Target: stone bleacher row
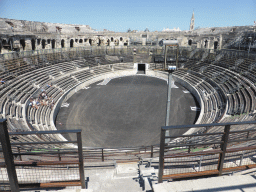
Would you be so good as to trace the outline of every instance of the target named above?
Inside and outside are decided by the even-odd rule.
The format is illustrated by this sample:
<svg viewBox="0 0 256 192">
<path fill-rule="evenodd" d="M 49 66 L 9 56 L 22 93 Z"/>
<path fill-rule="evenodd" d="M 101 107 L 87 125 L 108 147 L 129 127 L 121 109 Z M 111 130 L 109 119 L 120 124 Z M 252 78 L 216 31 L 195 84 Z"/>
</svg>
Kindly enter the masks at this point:
<svg viewBox="0 0 256 192">
<path fill-rule="evenodd" d="M 39 55 L 8 60 L 3 61 L 2 66 L 2 72 L 0 77 L 4 79 L 5 83 L 0 86 L 0 95 L 1 97 L 0 102 L 1 118 L 7 118 L 8 128 L 10 132 L 19 132 L 35 130 L 48 130 L 47 126 L 50 127 L 50 115 L 51 109 L 47 106 L 41 106 L 37 111 L 30 106 L 28 106 L 26 111 L 26 101 L 38 91 L 43 86 L 57 78 L 57 79 L 64 75 L 73 71 L 78 71 L 83 68 L 93 67 L 99 65 L 105 65 L 111 63 L 118 63 L 120 59 L 116 56 L 93 56 L 95 57 L 90 56 L 82 58 L 79 60 L 71 60 L 73 57 L 69 54 L 62 52 L 60 58 L 56 61 L 56 54 Z M 98 69 L 92 69 L 84 73 L 78 73 L 77 75 L 56 81 L 55 85 L 47 90 L 47 95 L 53 97 L 55 103 L 59 99 L 64 92 L 84 80 L 87 72 L 90 76 L 94 76 L 103 72 L 102 70 L 97 68 Z M 19 136 L 19 138 L 13 137 L 15 141 L 38 141 L 38 136 L 23 137 L 25 136 Z M 133 58 L 128 56 L 123 56 L 123 61 L 129 61 Z M 52 138 L 48 136 L 42 136 L 48 138 L 45 140 L 54 140 L 57 138 Z M 117 66 L 110 70 L 110 66 L 108 71 L 117 70 L 118 66 Z"/>
<path fill-rule="evenodd" d="M 47 64 L 40 67 L 35 67 L 31 69 L 31 62 L 26 62 L 28 66 L 20 67 L 14 70 L 22 72 L 17 77 L 6 79 L 6 84 L 0 86 L 0 93 L 1 97 L 0 104 L 2 117 L 7 118 L 10 131 L 48 130 L 51 130 L 50 118 L 51 110 L 49 106 L 40 106 L 38 111 L 30 106 L 25 106 L 27 100 L 42 87 L 44 87 L 48 96 L 53 98 L 56 103 L 61 96 L 66 92 L 87 79 L 93 78 L 100 74 L 119 70 L 132 69 L 134 65 L 107 65 L 118 62 L 118 57 L 114 56 L 100 56 L 83 58 L 79 60 L 65 61 L 60 63 L 48 62 L 52 57 L 48 56 L 42 60 Z M 184 49 L 182 55 L 183 57 L 187 57 L 187 60 L 181 64 L 183 69 L 177 71 L 173 74 L 184 80 L 197 89 L 203 100 L 204 106 L 203 117 L 200 123 L 207 123 L 233 121 L 250 120 L 254 118 L 252 114 L 255 109 L 255 99 L 256 89 L 252 80 L 247 78 L 248 72 L 246 73 L 246 64 L 250 63 L 249 72 L 252 73 L 253 69 L 253 61 L 239 58 L 231 60 L 224 57 L 216 57 L 208 52 L 204 52 L 196 50 L 188 51 Z M 162 64 L 150 65 L 150 69 L 155 68 L 162 68 Z M 43 136 L 50 140 L 54 140 L 59 138 L 52 138 L 49 136 Z M 223 109 L 227 106 L 227 111 L 225 115 Z M 47 87 L 48 82 L 52 84 L 52 87 Z M 67 60 L 70 60 L 70 55 L 66 55 Z M 237 73 L 243 68 L 244 71 Z M 172 55 L 176 54 L 173 50 Z M 129 61 L 132 58 L 127 57 Z M 36 59 L 30 58 L 31 61 Z M 6 75 L 14 75 L 9 73 Z"/>
<path fill-rule="evenodd" d="M 209 117 L 213 117 L 216 109 L 223 107 L 225 107 L 225 99 L 227 107 L 226 113 L 218 115 L 219 119 L 215 119 L 216 122 L 224 123 L 226 122 L 249 121 L 255 120 L 256 88 L 255 84 L 256 80 L 254 72 L 254 65 L 256 69 L 256 61 L 248 58 L 228 58 L 223 55 L 215 57 L 215 59 L 211 58 L 206 58 L 206 63 L 204 59 L 197 61 L 191 63 L 189 58 L 181 67 L 184 69 L 174 72 L 175 75 L 193 85 L 202 96 L 205 108 L 203 117 L 201 123 L 208 123 L 215 122 Z M 204 138 L 196 138 L 197 142 L 201 140 L 209 142 L 220 139 L 215 136 L 209 136 Z M 246 126 L 234 126 L 231 131 L 240 130 L 246 130 L 252 128 L 253 125 L 248 125 Z M 199 132 L 204 132 L 206 131 L 210 133 L 214 132 L 218 132 L 224 127 L 214 127 L 214 129 L 204 129 Z M 215 85 L 211 88 L 206 84 Z M 207 111 L 211 112 L 207 117 L 206 115 Z M 254 138 L 255 134 L 254 133 L 249 136 Z M 206 93 L 211 94 L 210 98 Z M 214 106 L 217 101 L 217 108 Z M 223 94 L 216 94 L 219 92 Z"/>
</svg>

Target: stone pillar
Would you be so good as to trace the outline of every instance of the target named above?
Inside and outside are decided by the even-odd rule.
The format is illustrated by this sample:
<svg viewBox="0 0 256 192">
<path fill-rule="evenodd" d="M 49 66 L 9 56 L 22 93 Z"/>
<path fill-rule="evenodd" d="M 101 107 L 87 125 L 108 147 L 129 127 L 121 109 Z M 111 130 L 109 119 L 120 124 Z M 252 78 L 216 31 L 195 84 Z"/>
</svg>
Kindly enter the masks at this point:
<svg viewBox="0 0 256 192">
<path fill-rule="evenodd" d="M 222 43 L 223 39 L 222 34 L 220 34 L 219 47 L 221 50 L 222 48 Z"/>
</svg>

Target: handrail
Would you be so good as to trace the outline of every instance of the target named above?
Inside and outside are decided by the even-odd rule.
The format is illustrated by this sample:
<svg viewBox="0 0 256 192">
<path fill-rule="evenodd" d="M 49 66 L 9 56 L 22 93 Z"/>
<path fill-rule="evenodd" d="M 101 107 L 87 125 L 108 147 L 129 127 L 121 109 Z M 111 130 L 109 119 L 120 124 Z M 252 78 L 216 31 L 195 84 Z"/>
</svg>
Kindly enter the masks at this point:
<svg viewBox="0 0 256 192">
<path fill-rule="evenodd" d="M 162 128 L 163 130 L 178 129 L 190 128 L 205 127 L 221 126 L 232 125 L 236 125 L 251 124 L 256 124 L 256 121 L 245 121 L 243 122 L 233 122 L 221 123 L 205 124 L 200 124 L 184 125 L 168 126 L 162 126 Z M 197 135 L 193 135 L 191 136 L 195 136 Z"/>
</svg>

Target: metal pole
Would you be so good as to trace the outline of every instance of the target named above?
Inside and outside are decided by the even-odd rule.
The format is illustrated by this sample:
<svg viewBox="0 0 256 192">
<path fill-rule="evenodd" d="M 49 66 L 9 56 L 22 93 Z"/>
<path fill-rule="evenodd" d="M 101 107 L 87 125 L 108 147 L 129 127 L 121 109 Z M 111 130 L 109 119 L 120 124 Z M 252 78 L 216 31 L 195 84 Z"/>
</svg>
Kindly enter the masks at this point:
<svg viewBox="0 0 256 192">
<path fill-rule="evenodd" d="M 20 147 L 17 147 L 18 153 L 20 153 Z M 19 156 L 19 160 L 22 161 L 22 158 L 20 154 Z"/>
<path fill-rule="evenodd" d="M 176 69 L 180 68 L 179 67 L 178 61 L 179 49 L 179 45 L 177 46 L 176 55 Z"/>
<path fill-rule="evenodd" d="M 224 130 L 224 134 L 222 138 L 222 142 L 224 143 L 221 144 L 221 148 L 222 154 L 221 152 L 219 156 L 218 167 L 219 175 L 222 175 L 222 171 L 225 157 L 226 150 L 227 148 L 228 140 L 230 129 L 230 125 L 226 125 Z"/>
<path fill-rule="evenodd" d="M 167 96 L 167 100 L 166 115 L 166 119 L 165 126 L 169 126 L 169 119 L 170 113 L 171 97 L 171 93 L 172 77 L 172 73 L 169 73 L 168 76 L 168 85 Z M 166 130 L 166 136 L 169 136 L 169 130 Z M 166 139 L 165 143 L 166 142 L 167 144 L 170 139 Z"/>
<path fill-rule="evenodd" d="M 79 154 L 79 169 L 80 177 L 81 185 L 82 189 L 85 189 L 85 183 L 84 168 L 83 156 L 82 143 L 81 132 L 78 132 L 77 135 L 78 152 Z"/>
<path fill-rule="evenodd" d="M 151 158 L 153 158 L 153 145 L 151 145 Z"/>
<path fill-rule="evenodd" d="M 162 183 L 163 170 L 164 164 L 164 158 L 165 142 L 165 133 L 167 131 L 161 128 L 160 144 L 159 159 L 159 168 L 158 179 L 158 183 Z"/>
<path fill-rule="evenodd" d="M 7 123 L 6 119 L 0 119 L 0 140 L 2 147 L 3 152 L 8 175 L 9 179 L 10 187 L 12 192 L 18 192 L 20 191 L 19 188 L 16 171 L 15 168 L 12 152 L 10 142 L 9 135 L 7 129 Z"/>
<path fill-rule="evenodd" d="M 102 162 L 104 162 L 104 149 L 102 147 Z"/>
<path fill-rule="evenodd" d="M 167 69 L 167 45 L 165 45 L 165 49 L 164 60 L 164 69 Z"/>
</svg>

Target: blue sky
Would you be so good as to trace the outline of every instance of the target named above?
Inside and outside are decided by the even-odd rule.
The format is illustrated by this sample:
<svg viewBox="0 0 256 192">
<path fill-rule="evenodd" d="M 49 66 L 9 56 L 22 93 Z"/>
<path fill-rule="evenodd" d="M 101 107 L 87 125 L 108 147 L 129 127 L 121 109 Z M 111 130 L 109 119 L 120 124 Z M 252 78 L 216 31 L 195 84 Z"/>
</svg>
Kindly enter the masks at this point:
<svg viewBox="0 0 256 192">
<path fill-rule="evenodd" d="M 116 31 L 124 32 L 129 28 L 139 30 L 143 30 L 148 27 L 150 31 L 161 30 L 166 27 L 172 28 L 175 27 L 180 27 L 181 30 L 188 30 L 193 10 L 195 11 L 195 27 L 217 27 L 230 26 L 253 25 L 254 20 L 256 20 L 256 0 L 214 0 L 210 1 L 204 0 L 178 0 L 174 1 L 160 0 L 157 1 L 135 0 L 124 1 L 120 0 L 110 0 L 106 1 L 100 0 L 50 0 L 0 0 L 0 17 L 5 18 L 55 23 L 80 24 L 90 25 L 93 29 L 100 30 L 106 29 Z"/>
</svg>

